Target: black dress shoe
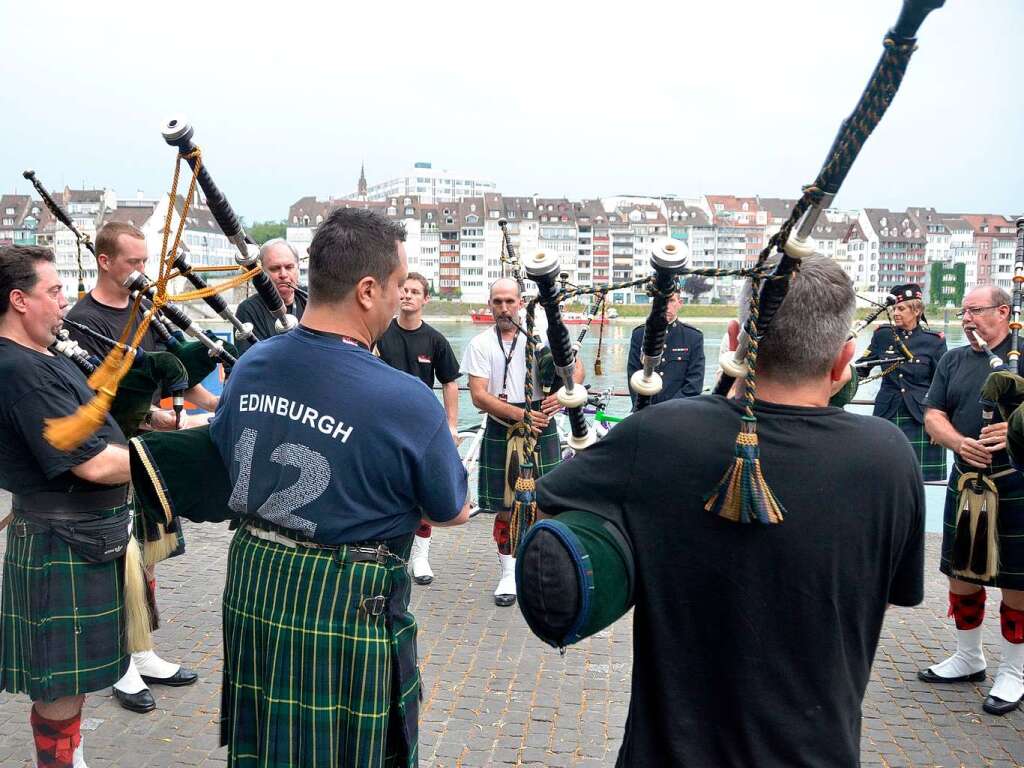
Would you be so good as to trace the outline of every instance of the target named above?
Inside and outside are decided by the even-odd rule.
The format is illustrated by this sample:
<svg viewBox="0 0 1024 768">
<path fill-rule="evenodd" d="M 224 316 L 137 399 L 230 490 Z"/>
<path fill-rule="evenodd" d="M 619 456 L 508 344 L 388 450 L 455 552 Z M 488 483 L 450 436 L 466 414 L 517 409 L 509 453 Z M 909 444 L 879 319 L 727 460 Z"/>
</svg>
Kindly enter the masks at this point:
<svg viewBox="0 0 1024 768">
<path fill-rule="evenodd" d="M 517 598 L 515 594 L 500 594 L 494 596 L 495 605 L 499 607 L 508 607 L 515 604 Z"/>
<path fill-rule="evenodd" d="M 983 682 L 986 678 L 986 671 L 982 670 L 971 674 L 955 677 L 945 677 L 935 674 L 930 667 L 917 672 L 918 679 L 930 683 L 949 683 L 972 682 Z"/>
<path fill-rule="evenodd" d="M 427 585 L 433 582 L 433 576 L 429 575 L 421 575 L 413 579 L 416 584 L 421 585 Z"/>
<path fill-rule="evenodd" d="M 1009 702 L 990 695 L 983 701 L 983 710 L 989 714 L 998 715 L 1004 715 L 1021 707 L 1021 698 L 1013 702 Z"/>
<path fill-rule="evenodd" d="M 183 667 L 179 667 L 179 669 L 174 675 L 164 678 L 160 678 L 141 675 L 143 681 L 150 685 L 162 685 L 176 687 L 187 686 L 196 683 L 198 677 L 197 673 Z"/>
<path fill-rule="evenodd" d="M 144 689 L 136 693 L 132 694 L 121 691 L 115 687 L 113 690 L 114 697 L 120 704 L 124 708 L 133 712 L 140 713 L 146 713 L 155 709 L 156 705 L 151 693 L 148 689 Z"/>
</svg>

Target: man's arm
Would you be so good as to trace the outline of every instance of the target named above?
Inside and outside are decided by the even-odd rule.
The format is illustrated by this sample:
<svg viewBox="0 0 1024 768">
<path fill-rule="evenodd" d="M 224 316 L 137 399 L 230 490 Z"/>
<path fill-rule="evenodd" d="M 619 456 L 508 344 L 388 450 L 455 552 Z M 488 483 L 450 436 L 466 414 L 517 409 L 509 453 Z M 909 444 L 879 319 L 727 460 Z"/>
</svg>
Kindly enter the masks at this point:
<svg viewBox="0 0 1024 768">
<path fill-rule="evenodd" d="M 524 409 L 510 404 L 491 394 L 487 390 L 487 380 L 481 377 L 469 375 L 469 389 L 472 402 L 480 410 L 503 421 L 514 423 L 521 421 L 524 416 Z M 533 422 L 535 429 L 542 429 L 548 425 L 549 416 L 542 411 L 533 410 L 532 414 Z"/>
<path fill-rule="evenodd" d="M 690 346 L 690 359 L 684 381 L 678 396 L 683 397 L 690 397 L 699 395 L 703 388 L 705 369 L 705 355 L 703 345 L 703 337 L 702 333 L 696 333 L 697 338 Z"/>
<path fill-rule="evenodd" d="M 212 412 L 216 410 L 219 400 L 219 398 L 211 393 L 200 383 L 185 392 L 186 399 L 200 408 Z"/>
<path fill-rule="evenodd" d="M 97 455 L 71 468 L 71 472 L 79 478 L 95 483 L 109 485 L 120 485 L 130 482 L 129 453 L 125 447 L 117 445 L 109 445 Z"/>
<path fill-rule="evenodd" d="M 453 381 L 442 384 L 442 398 L 446 414 L 448 425 L 453 437 L 456 438 L 458 431 L 458 400 L 459 398 L 458 385 L 456 381 Z"/>
<path fill-rule="evenodd" d="M 444 522 L 437 522 L 426 516 L 423 519 L 430 523 L 431 526 L 438 527 L 453 527 L 466 523 L 470 518 L 471 508 L 471 503 L 468 496 L 465 504 L 456 517 Z"/>
<path fill-rule="evenodd" d="M 962 435 L 952 424 L 946 412 L 932 407 L 927 407 L 925 411 L 925 429 L 933 441 L 954 452 L 970 465 L 979 468 L 985 468 L 991 464 L 991 452 L 979 441 Z"/>
</svg>

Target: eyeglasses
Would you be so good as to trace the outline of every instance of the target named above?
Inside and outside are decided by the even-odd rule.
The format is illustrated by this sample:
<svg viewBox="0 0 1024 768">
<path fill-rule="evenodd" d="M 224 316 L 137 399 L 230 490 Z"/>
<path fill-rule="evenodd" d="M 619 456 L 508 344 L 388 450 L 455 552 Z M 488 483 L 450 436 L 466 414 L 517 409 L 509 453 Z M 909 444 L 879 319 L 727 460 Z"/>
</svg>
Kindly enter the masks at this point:
<svg viewBox="0 0 1024 768">
<path fill-rule="evenodd" d="M 970 307 L 957 311 L 955 315 L 958 319 L 962 319 L 968 315 L 975 316 L 983 313 L 989 310 L 997 308 L 1004 305 L 992 305 L 977 307 Z"/>
</svg>

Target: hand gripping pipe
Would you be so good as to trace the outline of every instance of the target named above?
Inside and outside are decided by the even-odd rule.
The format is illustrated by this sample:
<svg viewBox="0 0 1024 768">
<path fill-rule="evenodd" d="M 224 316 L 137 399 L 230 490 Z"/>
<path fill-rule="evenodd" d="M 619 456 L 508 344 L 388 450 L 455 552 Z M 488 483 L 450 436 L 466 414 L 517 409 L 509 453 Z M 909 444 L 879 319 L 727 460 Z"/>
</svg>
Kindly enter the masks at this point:
<svg viewBox="0 0 1024 768">
<path fill-rule="evenodd" d="M 241 322 L 230 309 L 221 294 L 214 294 L 204 297 L 204 301 L 223 319 L 233 326 L 237 337 L 243 339 L 252 345 L 260 341 L 255 335 L 251 324 Z M 193 271 L 187 257 L 187 247 L 182 243 L 180 248 L 172 263 L 182 276 L 186 278 L 192 286 L 199 290 L 208 289 L 208 284 L 200 274 Z"/>
<path fill-rule="evenodd" d="M 662 390 L 662 378 L 656 370 L 662 360 L 668 328 L 667 307 L 669 298 L 676 289 L 677 274 L 685 265 L 687 257 L 686 245 L 674 239 L 664 238 L 656 241 L 651 257 L 651 265 L 654 271 L 654 293 L 650 312 L 645 322 L 641 358 L 642 365 L 630 378 L 630 387 L 637 395 L 635 410 L 640 410 L 650 404 L 652 398 Z"/>
<path fill-rule="evenodd" d="M 557 255 L 537 251 L 524 265 L 527 276 L 538 285 L 538 301 L 544 309 L 548 322 L 547 335 L 551 353 L 556 370 L 563 382 L 556 395 L 560 404 L 567 409 L 572 434 L 567 441 L 570 447 L 578 451 L 596 442 L 596 433 L 587 423 L 583 410 L 589 395 L 584 387 L 575 383 L 573 377 L 576 357 L 569 332 L 561 317 L 556 280 L 561 265 Z"/>
<path fill-rule="evenodd" d="M 208 170 L 206 162 L 202 162 L 197 177 L 198 183 L 202 190 L 210 210 L 222 231 L 238 250 L 237 263 L 249 271 L 256 269 L 259 249 L 247 234 L 227 199 L 214 182 Z M 288 314 L 276 287 L 265 273 L 259 272 L 253 278 L 253 285 L 267 308 L 276 317 L 275 328 L 278 333 L 284 333 L 298 324 L 296 317 Z M 179 153 L 194 171 L 197 158 L 188 156 L 197 148 L 192 141 L 193 127 L 182 118 L 172 118 L 165 125 L 162 131 L 163 138 L 168 144 L 177 148 Z"/>
<path fill-rule="evenodd" d="M 237 362 L 236 358 L 224 349 L 222 341 L 214 341 L 201 330 L 196 327 L 188 316 L 177 307 L 171 304 L 165 304 L 161 309 L 175 326 L 207 348 L 209 355 L 228 367 L 232 366 Z M 132 272 L 124 282 L 124 286 L 130 290 L 140 292 L 145 297 L 152 301 L 154 293 L 149 280 L 143 275 L 138 272 Z"/>
</svg>

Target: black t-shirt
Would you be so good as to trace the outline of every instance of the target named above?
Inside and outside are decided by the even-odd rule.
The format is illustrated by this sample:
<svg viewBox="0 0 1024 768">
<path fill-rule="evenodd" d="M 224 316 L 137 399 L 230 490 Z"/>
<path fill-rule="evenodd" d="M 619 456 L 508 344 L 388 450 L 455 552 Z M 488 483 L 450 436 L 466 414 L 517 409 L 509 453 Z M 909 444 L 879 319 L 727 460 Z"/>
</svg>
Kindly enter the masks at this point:
<svg viewBox="0 0 1024 768">
<path fill-rule="evenodd" d="M 418 377 L 429 387 L 433 388 L 435 379 L 443 384 L 454 381 L 460 376 L 460 367 L 449 342 L 440 332 L 424 322 L 414 331 L 403 329 L 394 318 L 385 332 L 376 344 L 380 358 L 393 367 Z"/>
<path fill-rule="evenodd" d="M 925 399 L 925 406 L 944 411 L 957 431 L 963 436 L 977 439 L 982 428 L 980 397 L 981 390 L 988 376 L 992 371 L 986 354 L 966 345 L 947 352 L 941 359 Z M 1003 341 L 992 352 L 1005 361 L 1009 352 L 1011 338 L 1008 334 Z M 1009 458 L 1004 450 L 993 454 L 993 466 L 1009 465 Z M 1000 420 L 996 410 L 996 420 Z"/>
<path fill-rule="evenodd" d="M 116 308 L 100 303 L 90 293 L 76 302 L 68 312 L 67 317 L 115 340 L 119 339 L 129 319 L 132 303 L 124 308 Z M 68 324 L 67 329 L 71 338 L 91 354 L 102 360 L 110 351 L 107 346 Z M 150 326 L 144 336 L 140 345 L 144 351 L 163 351 L 164 347 Z M 132 335 L 138 327 L 145 312 L 141 309 L 132 324 Z"/>
<path fill-rule="evenodd" d="M 16 494 L 43 492 L 76 492 L 110 488 L 77 478 L 70 470 L 99 454 L 109 444 L 126 444 L 125 436 L 109 415 L 99 430 L 76 449 L 65 453 L 49 445 L 43 437 L 44 419 L 70 415 L 94 396 L 83 375 L 73 362 L 60 355 L 50 356 L 25 347 L 5 338 L 0 338 L 0 437 L 0 487 Z"/>
<path fill-rule="evenodd" d="M 236 316 L 242 323 L 251 323 L 253 327 L 253 333 L 260 340 L 268 339 L 278 335 L 276 329 L 276 318 L 270 311 L 259 295 L 255 294 L 240 302 L 236 310 Z M 302 296 L 296 292 L 291 306 L 286 306 L 287 313 L 295 316 L 298 320 L 302 318 L 306 302 Z M 254 346 L 236 334 L 233 341 L 240 355 Z"/>
<path fill-rule="evenodd" d="M 603 439 L 538 480 L 538 507 L 548 514 L 580 508 L 617 523 L 633 545 L 637 569 L 632 696 L 618 766 L 686 766 L 724 768 L 853 768 L 859 764 L 861 706 L 887 603 L 912 607 L 923 599 L 924 500 L 921 473 L 905 435 L 888 421 L 835 409 L 758 404 L 757 409 L 763 476 L 786 510 L 784 522 L 774 525 L 732 523 L 702 507 L 731 463 L 742 410 L 738 404 L 713 395 L 657 404 L 627 418 Z"/>
</svg>

